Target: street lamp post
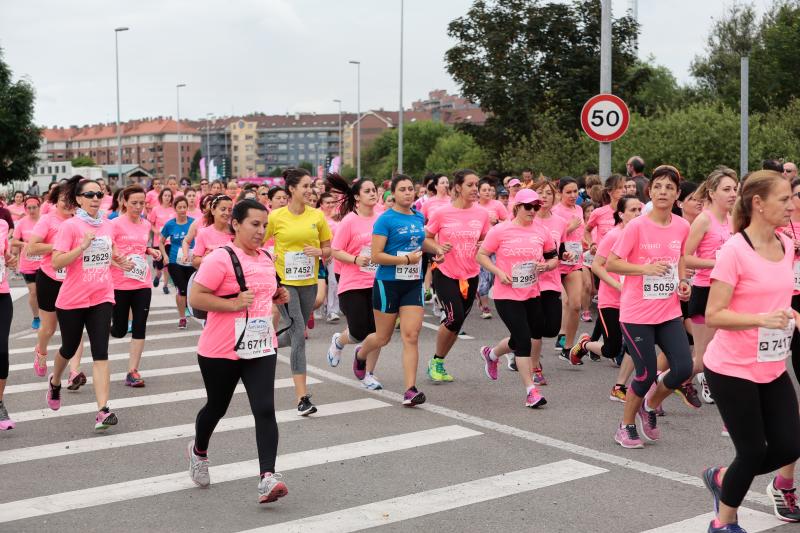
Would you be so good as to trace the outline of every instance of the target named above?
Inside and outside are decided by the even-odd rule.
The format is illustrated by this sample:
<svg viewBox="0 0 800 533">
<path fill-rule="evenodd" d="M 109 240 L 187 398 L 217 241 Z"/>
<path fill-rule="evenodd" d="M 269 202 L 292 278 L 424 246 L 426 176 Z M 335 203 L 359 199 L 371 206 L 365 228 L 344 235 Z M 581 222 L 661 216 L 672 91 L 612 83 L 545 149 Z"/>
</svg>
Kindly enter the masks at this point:
<svg viewBox="0 0 800 533">
<path fill-rule="evenodd" d="M 404 23 L 404 0 L 401 0 L 400 23 L 400 68 L 399 91 L 399 114 L 398 137 L 398 173 L 403 174 L 403 136 L 404 120 L 403 97 L 403 45 Z"/>
<path fill-rule="evenodd" d="M 360 99 L 360 61 L 352 60 L 348 62 L 357 66 L 357 134 L 358 140 L 356 148 L 357 158 L 357 178 L 361 179 L 361 132 Z"/>
<path fill-rule="evenodd" d="M 176 85 L 177 103 L 177 116 L 178 158 L 178 183 L 180 184 L 182 177 L 182 166 L 183 162 L 182 151 L 181 135 L 180 130 L 180 88 L 186 87 L 187 84 L 181 83 Z"/>
<path fill-rule="evenodd" d="M 338 104 L 338 154 L 341 160 L 342 154 L 342 105 L 341 107 L 342 101 L 339 99 L 335 99 L 332 101 Z"/>
<path fill-rule="evenodd" d="M 115 33 L 115 53 L 116 75 L 116 106 L 117 110 L 116 121 L 117 147 L 117 164 L 118 168 L 117 181 L 118 185 L 123 185 L 122 180 L 122 174 L 121 170 L 122 160 L 121 130 L 120 119 L 120 107 L 119 84 L 119 70 L 118 47 L 118 34 L 124 31 L 128 31 L 129 27 L 118 27 L 114 29 Z"/>
<path fill-rule="evenodd" d="M 206 124 L 206 175 L 208 180 L 210 181 L 210 170 L 211 166 L 210 147 L 210 128 L 209 123 L 210 119 L 213 115 L 213 113 L 207 113 Z"/>
</svg>

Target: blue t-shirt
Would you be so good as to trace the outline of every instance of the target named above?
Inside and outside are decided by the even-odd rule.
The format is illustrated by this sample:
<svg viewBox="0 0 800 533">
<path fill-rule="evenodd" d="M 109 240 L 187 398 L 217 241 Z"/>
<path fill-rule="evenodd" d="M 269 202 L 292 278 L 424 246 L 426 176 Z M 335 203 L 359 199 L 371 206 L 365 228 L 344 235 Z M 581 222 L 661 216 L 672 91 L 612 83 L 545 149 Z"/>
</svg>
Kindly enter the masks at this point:
<svg viewBox="0 0 800 533">
<path fill-rule="evenodd" d="M 390 255 L 398 256 L 400 252 L 414 252 L 422 249 L 422 245 L 425 238 L 424 219 L 423 214 L 413 209 L 411 214 L 404 214 L 389 208 L 375 222 L 373 228 L 373 234 L 388 237 L 383 251 Z M 376 275 L 377 280 L 395 280 L 395 266 L 379 265 Z"/>
<path fill-rule="evenodd" d="M 176 219 L 171 219 L 163 226 L 161 233 L 162 237 L 169 238 L 170 242 L 169 259 L 169 263 L 177 263 L 177 255 L 182 243 L 183 239 L 187 234 L 194 219 L 191 217 L 187 217 L 187 222 L 179 225 Z M 190 247 L 194 247 L 194 241 L 191 242 Z"/>
</svg>

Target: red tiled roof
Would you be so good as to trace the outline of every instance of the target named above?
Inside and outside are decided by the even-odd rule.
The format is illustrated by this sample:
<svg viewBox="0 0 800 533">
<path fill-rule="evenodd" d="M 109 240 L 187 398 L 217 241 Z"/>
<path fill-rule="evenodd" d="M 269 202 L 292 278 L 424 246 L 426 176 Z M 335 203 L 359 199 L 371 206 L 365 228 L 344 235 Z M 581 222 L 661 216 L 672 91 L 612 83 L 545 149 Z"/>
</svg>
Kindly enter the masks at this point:
<svg viewBox="0 0 800 533">
<path fill-rule="evenodd" d="M 116 137 L 116 124 L 97 124 L 78 128 L 47 128 L 43 130 L 42 136 L 49 141 L 80 140 L 89 140 L 111 138 Z M 177 121 L 170 118 L 160 118 L 147 120 L 133 120 L 121 124 L 123 136 L 171 133 L 177 133 Z M 182 120 L 181 125 L 181 133 L 198 133 L 198 130 Z"/>
</svg>

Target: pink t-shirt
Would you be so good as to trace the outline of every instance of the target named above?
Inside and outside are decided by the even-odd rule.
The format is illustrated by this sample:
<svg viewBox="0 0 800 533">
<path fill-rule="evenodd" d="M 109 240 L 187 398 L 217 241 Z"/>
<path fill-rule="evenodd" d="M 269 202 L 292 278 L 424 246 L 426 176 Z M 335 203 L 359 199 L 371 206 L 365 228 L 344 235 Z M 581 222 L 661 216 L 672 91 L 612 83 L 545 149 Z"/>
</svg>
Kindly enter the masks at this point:
<svg viewBox="0 0 800 533">
<path fill-rule="evenodd" d="M 199 208 L 195 208 L 187 211 L 187 216 L 195 220 L 200 220 L 204 217 L 202 212 Z"/>
<path fill-rule="evenodd" d="M 373 226 L 379 215 L 373 211 L 373 215 L 369 217 L 364 217 L 352 212 L 345 216 L 339 224 L 331 245 L 333 250 L 340 250 L 352 255 L 370 257 Z M 336 262 L 340 265 L 340 278 L 338 284 L 337 294 L 341 294 L 347 291 L 370 288 L 373 286 L 377 265 L 370 265 L 364 268 L 352 263 L 342 263 Z"/>
<path fill-rule="evenodd" d="M 108 214 L 110 211 L 111 205 L 113 201 L 113 195 L 106 193 L 101 200 L 100 209 Z"/>
<path fill-rule="evenodd" d="M 158 198 L 160 193 L 155 190 L 151 190 L 146 193 L 146 205 L 148 209 L 152 209 L 159 205 L 159 202 Z"/>
<path fill-rule="evenodd" d="M 681 316 L 681 311 L 677 288 L 679 282 L 677 269 L 679 261 L 683 254 L 690 224 L 682 218 L 672 214 L 670 223 L 666 226 L 662 226 L 652 221 L 649 216 L 645 215 L 633 220 L 627 224 L 621 237 L 612 248 L 613 253 L 631 264 L 642 265 L 662 261 L 669 262 L 673 266 L 668 276 L 648 278 L 649 292 L 645 293 L 645 276 L 635 275 L 626 276 L 623 286 L 620 303 L 620 322 L 637 324 L 660 324 Z M 668 286 L 671 282 L 675 288 L 667 297 L 653 297 L 656 286 Z M 644 296 L 650 294 L 649 299 Z"/>
<path fill-rule="evenodd" d="M 482 248 L 496 256 L 496 266 L 511 277 L 514 282 L 510 285 L 501 283 L 499 276 L 495 276 L 493 288 L 493 299 L 498 300 L 506 300 L 523 301 L 540 296 L 541 287 L 536 280 L 536 263 L 543 261 L 543 252 L 555 250 L 553 240 L 546 228 L 539 224 L 533 223 L 529 226 L 522 226 L 511 220 L 496 225 L 489 230 L 482 244 Z"/>
<path fill-rule="evenodd" d="M 561 260 L 560 271 L 561 274 L 567 274 L 582 267 L 583 261 L 583 245 L 584 223 L 583 212 L 580 206 L 576 205 L 570 208 L 560 202 L 552 207 L 552 213 L 560 217 L 566 221 L 567 225 L 571 224 L 573 216 L 580 220 L 580 224 L 576 229 L 571 232 L 567 233 L 563 241 L 567 251 L 575 253 L 577 258 L 574 264 L 566 264 Z"/>
<path fill-rule="evenodd" d="M 0 268 L 0 293 L 9 293 L 10 291 L 8 281 L 8 269 L 5 262 L 5 255 L 11 245 L 8 238 L 9 228 L 7 222 L 4 220 L 0 219 L 0 265 L 2 265 Z"/>
<path fill-rule="evenodd" d="M 451 200 L 449 196 L 442 198 L 436 197 L 432 197 L 423 203 L 421 211 L 426 221 L 430 220 L 430 219 L 435 211 L 441 208 L 451 204 Z"/>
<path fill-rule="evenodd" d="M 220 232 L 212 225 L 198 229 L 194 242 L 193 255 L 197 257 L 203 257 L 209 252 L 221 246 L 231 244 L 233 236 L 226 232 Z"/>
<path fill-rule="evenodd" d="M 566 236 L 566 230 L 568 223 L 562 218 L 556 215 L 545 218 L 536 217 L 535 221 L 547 229 L 554 243 L 555 249 L 558 250 L 561 243 Z M 562 287 L 560 269 L 554 269 L 554 270 L 540 274 L 539 279 L 539 286 L 541 291 L 551 291 L 562 292 Z"/>
<path fill-rule="evenodd" d="M 22 249 L 20 255 L 18 268 L 19 272 L 26 274 L 32 274 L 36 272 L 40 265 L 41 261 L 41 256 L 33 256 L 29 257 L 27 253 L 27 244 Z M 13 234 L 15 239 L 23 241 L 27 243 L 34 228 L 37 221 L 35 221 L 28 216 L 26 216 L 16 222 Z"/>
<path fill-rule="evenodd" d="M 146 253 L 151 224 L 147 221 L 141 218 L 135 223 L 131 221 L 126 213 L 110 221 L 112 229 L 112 239 L 119 255 L 128 258 L 135 263 L 136 268 L 130 272 L 126 272 L 116 266 L 112 266 L 111 270 L 114 288 L 118 290 L 132 290 L 150 287 L 150 271 Z M 134 259 L 130 256 L 139 256 Z"/>
<path fill-rule="evenodd" d="M 786 254 L 778 263 L 767 260 L 754 251 L 741 234 L 736 234 L 723 245 L 710 278 L 732 285 L 733 293 L 727 309 L 740 313 L 761 314 L 790 308 L 793 285 L 792 265 L 794 257 L 793 243 L 787 236 L 780 235 Z M 706 350 L 703 360 L 705 366 L 718 373 L 759 383 L 769 383 L 786 371 L 785 360 L 771 361 L 758 361 L 761 327 L 737 331 L 718 329 Z M 792 337 L 789 331 L 787 344 Z M 777 331 L 765 329 L 764 333 Z"/>
<path fill-rule="evenodd" d="M 488 213 L 483 209 L 473 204 L 470 208 L 466 209 L 457 208 L 451 204 L 434 210 L 426 226 L 426 231 L 436 235 L 438 244 L 451 244 L 452 248 L 445 256 L 445 261 L 437 266 L 441 273 L 452 279 L 463 280 L 477 276 L 481 268 L 476 261 L 477 243 L 482 235 L 486 234 L 490 227 Z"/>
<path fill-rule="evenodd" d="M 704 212 L 710 221 L 709 227 L 699 243 L 695 251 L 695 256 L 702 259 L 715 259 L 719 250 L 726 241 L 730 238 L 732 234 L 731 230 L 732 226 L 730 215 L 726 215 L 726 221 L 721 224 L 709 210 L 705 210 Z M 693 286 L 709 287 L 711 282 L 710 278 L 711 268 L 700 268 L 696 270 L 693 282 Z"/>
<path fill-rule="evenodd" d="M 503 204 L 497 200 L 492 199 L 485 204 L 478 203 L 474 204 L 485 210 L 489 213 L 494 215 L 498 221 L 503 221 L 507 219 L 509 214 L 507 210 Z"/>
<path fill-rule="evenodd" d="M 156 205 L 150 212 L 148 216 L 148 220 L 153 226 L 153 230 L 154 234 L 153 239 L 153 245 L 158 246 L 161 238 L 160 233 L 166 223 L 171 219 L 176 217 L 175 210 L 171 207 L 164 207 L 160 205 Z"/>
<path fill-rule="evenodd" d="M 254 292 L 254 301 L 248 309 L 250 325 L 255 321 L 264 324 L 272 321 L 272 298 L 277 288 L 276 273 L 274 263 L 260 250 L 257 256 L 251 256 L 229 242 L 228 244 L 236 254 L 242 267 L 247 288 Z M 238 338 L 236 334 L 236 320 L 240 319 L 242 324 L 246 316 L 245 309 L 238 312 L 219 312 L 209 311 L 206 324 L 198 342 L 198 354 L 204 357 L 238 360 L 235 345 Z M 206 256 L 195 276 L 194 282 L 209 289 L 217 296 L 226 296 L 239 293 L 240 289 L 235 276 L 230 256 L 225 249 L 216 249 Z M 277 347 L 277 340 L 273 331 L 272 346 Z"/>
<path fill-rule="evenodd" d="M 26 215 L 26 212 L 24 204 L 20 205 L 13 203 L 9 203 L 6 207 L 12 215 L 12 219 L 15 223 L 19 220 Z"/>
<path fill-rule="evenodd" d="M 60 289 L 55 306 L 60 309 L 69 309 L 86 308 L 106 302 L 114 303 L 114 284 L 111 276 L 112 228 L 109 221 L 105 220 L 98 226 L 93 226 L 76 217 L 72 217 L 61 225 L 55 237 L 53 244 L 53 251 L 68 252 L 80 245 L 86 232 L 93 232 L 95 237 L 90 246 L 70 264 L 66 266 L 67 275 Z"/>
<path fill-rule="evenodd" d="M 599 283 L 598 294 L 598 308 L 611 308 L 620 309 L 620 293 L 616 288 L 609 286 L 606 282 L 601 279 Z M 602 257 L 607 261 L 609 255 L 613 247 L 622 235 L 623 230 L 621 226 L 617 226 L 607 232 L 603 238 L 599 242 L 595 258 Z M 609 272 L 609 275 L 618 282 L 621 280 L 619 274 Z"/>
<path fill-rule="evenodd" d="M 594 210 L 590 215 L 587 225 L 590 229 L 594 243 L 598 244 L 603 238 L 615 225 L 613 213 L 614 211 L 611 205 L 605 205 Z"/>
<path fill-rule="evenodd" d="M 47 244 L 53 244 L 56 235 L 61 225 L 71 217 L 63 218 L 60 217 L 56 209 L 50 213 L 40 216 L 39 220 L 32 229 L 31 234 L 40 238 L 42 243 Z M 40 265 L 40 269 L 53 280 L 62 281 L 66 275 L 67 269 L 63 268 L 58 275 L 52 266 L 51 259 L 51 253 L 42 254 Z"/>
<path fill-rule="evenodd" d="M 43 215 L 48 214 L 53 209 L 54 205 L 49 202 L 45 201 L 44 201 L 41 206 L 40 211 L 40 216 Z"/>
</svg>

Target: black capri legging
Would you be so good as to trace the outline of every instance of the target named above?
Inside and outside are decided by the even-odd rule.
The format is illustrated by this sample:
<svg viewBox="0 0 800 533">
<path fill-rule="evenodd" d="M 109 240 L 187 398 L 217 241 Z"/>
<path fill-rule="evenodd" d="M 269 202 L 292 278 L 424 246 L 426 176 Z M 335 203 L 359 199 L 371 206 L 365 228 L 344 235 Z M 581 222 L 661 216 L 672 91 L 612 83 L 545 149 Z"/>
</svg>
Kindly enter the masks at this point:
<svg viewBox="0 0 800 533">
<path fill-rule="evenodd" d="M 13 317 L 13 302 L 9 293 L 0 293 L 0 379 L 7 379 L 9 372 L 9 339 L 10 329 Z"/>
<path fill-rule="evenodd" d="M 55 303 L 59 293 L 62 282 L 52 279 L 40 269 L 36 273 L 37 304 L 40 310 L 51 313 L 56 311 Z"/>
<path fill-rule="evenodd" d="M 148 318 L 152 292 L 151 288 L 142 288 L 130 290 L 115 290 L 115 303 L 113 307 L 111 331 L 111 336 L 117 338 L 121 338 L 126 335 L 128 327 L 128 321 L 129 311 L 132 316 L 132 339 L 144 340 L 146 332 L 146 323 Z"/>
<path fill-rule="evenodd" d="M 726 472 L 722 484 L 721 501 L 730 507 L 739 507 L 755 476 L 767 473 L 794 462 L 800 457 L 800 441 L 797 437 L 800 432 L 800 419 L 797 400 L 793 385 L 786 371 L 770 383 L 758 383 L 717 373 L 705 367 L 705 376 L 714 399 L 735 447 L 736 455 Z"/>
<path fill-rule="evenodd" d="M 208 450 L 209 442 L 214 430 L 220 419 L 224 417 L 240 378 L 244 385 L 255 421 L 256 439 L 261 473 L 274 472 L 279 435 L 274 406 L 274 385 L 276 362 L 276 356 L 261 357 L 247 360 L 243 359 L 235 360 L 204 357 L 198 353 L 198 361 L 207 394 L 207 402 L 198 413 L 196 420 L 195 447 L 200 451 Z"/>
<path fill-rule="evenodd" d="M 553 338 L 557 336 L 561 328 L 562 308 L 560 297 L 560 293 L 557 291 L 546 290 L 541 292 L 540 296 L 543 320 L 541 329 L 542 333 L 541 337 Z"/>
<path fill-rule="evenodd" d="M 444 274 L 437 267 L 432 274 L 432 285 L 439 301 L 442 313 L 441 322 L 449 331 L 458 334 L 472 308 L 476 297 L 479 278 L 477 275 L 467 280 L 468 286 L 466 297 L 462 294 L 458 280 L 450 278 Z"/>
<path fill-rule="evenodd" d="M 167 268 L 168 272 L 174 283 L 179 295 L 183 296 L 187 296 L 187 286 L 189 279 L 196 270 L 191 266 L 181 265 L 174 263 L 168 263 Z"/>
<path fill-rule="evenodd" d="M 530 339 L 542 339 L 542 311 L 540 298 L 536 297 L 523 301 L 499 299 L 494 301 L 497 312 L 508 329 L 510 334 L 509 347 L 514 353 L 516 357 L 530 357 L 532 343 Z"/>
<path fill-rule="evenodd" d="M 162 256 L 162 259 L 156 260 L 153 261 L 153 265 L 154 269 L 161 270 L 164 268 L 164 260 Z M 164 247 L 168 257 L 169 255 L 171 247 L 169 243 L 164 245 Z M 157 244 L 154 248 L 158 248 Z"/>
<path fill-rule="evenodd" d="M 793 334 L 791 343 L 792 365 L 796 379 L 800 374 L 800 335 L 795 327 Z M 792 295 L 791 306 L 793 310 L 800 312 L 800 295 Z"/>
<path fill-rule="evenodd" d="M 57 317 L 62 336 L 62 344 L 59 350 L 60 355 L 68 360 L 74 356 L 80 345 L 84 326 L 88 334 L 93 361 L 108 360 L 108 349 L 111 319 L 114 306 L 109 301 L 86 308 L 72 309 L 68 310 L 56 308 Z"/>
<path fill-rule="evenodd" d="M 620 323 L 626 345 L 635 366 L 635 376 L 631 384 L 631 388 L 636 395 L 643 398 L 656 378 L 657 370 L 657 358 L 655 348 L 656 343 L 662 349 L 669 363 L 670 370 L 663 379 L 663 384 L 673 391 L 691 377 L 693 362 L 686 332 L 681 317 L 677 317 L 671 320 L 658 324 L 642 324 Z"/>
<path fill-rule="evenodd" d="M 370 334 L 376 331 L 374 316 L 372 305 L 372 288 L 356 289 L 344 292 L 338 295 L 340 308 L 347 318 L 349 337 L 356 342 L 362 342 Z"/>
<path fill-rule="evenodd" d="M 602 328 L 602 334 L 604 338 L 604 343 L 601 350 L 602 356 L 609 359 L 614 359 L 619 356 L 622 346 L 622 333 L 619 320 L 620 310 L 617 308 L 608 307 L 599 309 L 600 321 Z"/>
</svg>

